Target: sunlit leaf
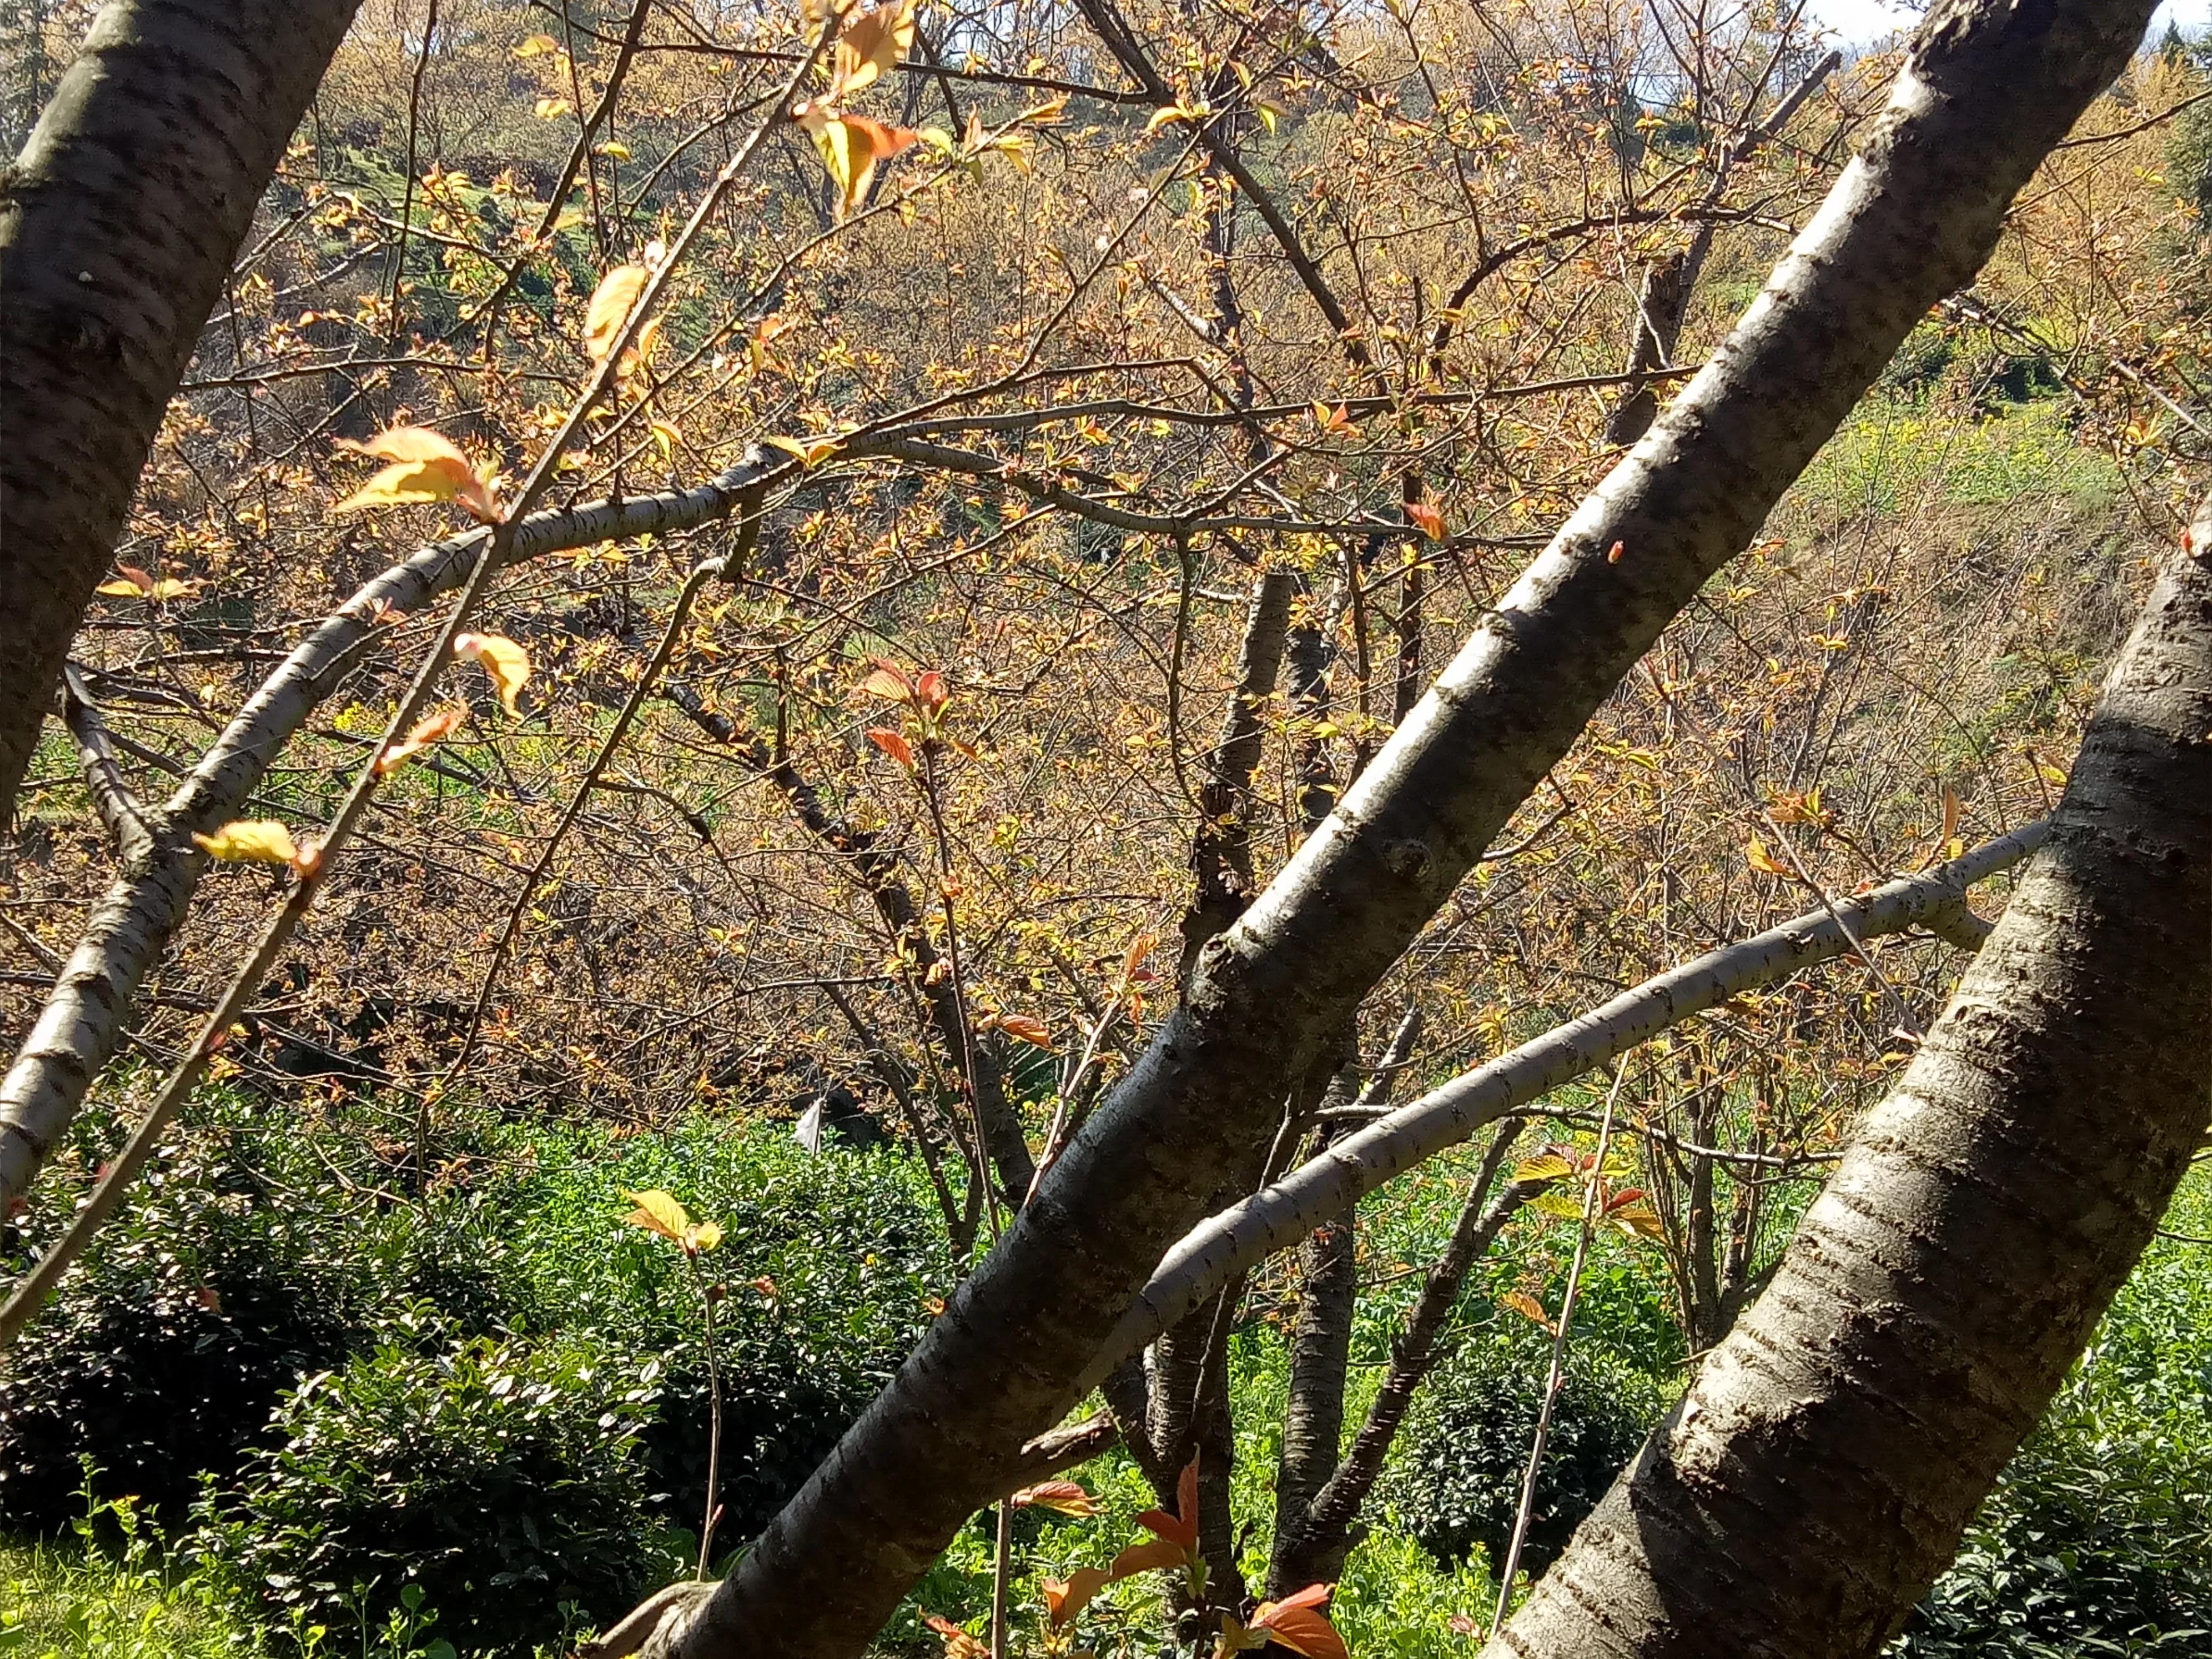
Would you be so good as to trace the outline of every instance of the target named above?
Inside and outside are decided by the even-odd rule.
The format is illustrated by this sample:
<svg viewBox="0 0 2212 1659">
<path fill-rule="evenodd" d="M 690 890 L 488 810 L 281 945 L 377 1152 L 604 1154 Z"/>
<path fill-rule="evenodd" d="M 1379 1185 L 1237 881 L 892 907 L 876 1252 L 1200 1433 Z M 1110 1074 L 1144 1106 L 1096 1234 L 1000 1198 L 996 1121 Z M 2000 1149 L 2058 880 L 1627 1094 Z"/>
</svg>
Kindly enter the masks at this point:
<svg viewBox="0 0 2212 1659">
<path fill-rule="evenodd" d="M 374 763 L 373 770 L 379 776 L 387 775 L 415 755 L 428 749 L 452 734 L 466 719 L 466 711 L 456 706 L 426 717 L 411 727 L 404 738 L 383 750 Z"/>
<path fill-rule="evenodd" d="M 829 98 L 834 100 L 850 95 L 874 83 L 884 71 L 902 61 L 912 46 L 915 26 L 914 0 L 904 0 L 900 3 L 882 6 L 855 16 L 844 28 L 833 52 Z"/>
<path fill-rule="evenodd" d="M 1093 1567 L 1081 1567 L 1073 1570 L 1066 1581 L 1046 1577 L 1038 1585 L 1046 1604 L 1049 1623 L 1057 1629 L 1073 1621 L 1105 1585 L 1113 1581 L 1109 1571 Z"/>
<path fill-rule="evenodd" d="M 781 449 L 800 459 L 805 465 L 812 466 L 836 454 L 842 446 L 838 440 L 824 437 L 801 439 L 781 435 L 770 435 L 763 440 L 769 446 Z"/>
<path fill-rule="evenodd" d="M 680 1243 L 692 1222 L 684 1206 L 672 1194 L 662 1188 L 625 1192 L 623 1196 L 637 1207 L 623 1218 L 623 1221 Z"/>
<path fill-rule="evenodd" d="M 1043 1022 L 1031 1017 L 1021 1015 L 1001 1015 L 999 1020 L 999 1028 L 1017 1040 L 1040 1048 L 1049 1049 L 1053 1046 L 1049 1030 Z"/>
<path fill-rule="evenodd" d="M 1562 1179 L 1575 1173 L 1573 1167 L 1565 1158 L 1554 1153 L 1546 1153 L 1522 1161 L 1515 1166 L 1512 1180 L 1517 1184 L 1530 1184 Z"/>
<path fill-rule="evenodd" d="M 1179 1569 L 1187 1565 L 1188 1556 L 1186 1546 L 1170 1539 L 1156 1538 L 1131 1544 L 1118 1553 L 1109 1569 L 1112 1580 L 1121 1580 L 1147 1571 Z"/>
<path fill-rule="evenodd" d="M 1755 835 L 1750 837 L 1746 850 L 1746 860 L 1750 868 L 1771 875 L 1787 878 L 1791 872 L 1789 867 L 1775 859 L 1760 837 Z"/>
<path fill-rule="evenodd" d="M 534 112 L 538 118 L 549 121 L 558 119 L 572 112 L 574 106 L 566 99 L 555 96 L 545 96 L 535 100 Z"/>
<path fill-rule="evenodd" d="M 1025 1487 L 1012 1494 L 1009 1502 L 1017 1509 L 1033 1506 L 1046 1508 L 1073 1518 L 1088 1518 L 1098 1513 L 1095 1498 L 1076 1481 L 1050 1480 Z"/>
<path fill-rule="evenodd" d="M 933 718 L 945 708 L 951 695 L 943 673 L 931 669 L 921 675 L 915 684 L 915 702 L 923 713 Z"/>
<path fill-rule="evenodd" d="M 478 518 L 489 520 L 497 517 L 493 479 L 478 472 L 459 447 L 437 432 L 417 427 L 397 427 L 361 442 L 340 439 L 337 447 L 392 463 L 331 510 L 343 513 L 383 506 L 458 501 Z"/>
<path fill-rule="evenodd" d="M 1444 524 L 1440 512 L 1434 505 L 1425 502 L 1413 502 L 1407 505 L 1404 509 L 1407 521 L 1419 529 L 1429 540 L 1440 541 L 1444 540 Z"/>
<path fill-rule="evenodd" d="M 1253 1629 L 1266 1631 L 1274 1644 L 1312 1659 L 1350 1659 L 1346 1642 L 1324 1614 L 1312 1607 L 1278 1606 L 1272 1613 L 1264 1605 L 1254 1620 Z"/>
<path fill-rule="evenodd" d="M 1526 1291 L 1516 1290 L 1506 1293 L 1498 1298 L 1500 1305 L 1525 1317 L 1548 1331 L 1554 1328 L 1540 1303 Z"/>
<path fill-rule="evenodd" d="M 689 1249 L 696 1251 L 708 1251 L 716 1249 L 723 1240 L 724 1233 L 719 1224 L 709 1219 L 692 1223 L 685 1227 L 681 1242 Z"/>
<path fill-rule="evenodd" d="M 586 354 L 594 363 L 603 362 L 611 349 L 648 282 L 651 273 L 641 264 L 626 264 L 610 270 L 596 286 L 586 307 L 581 341 Z"/>
<path fill-rule="evenodd" d="M 557 54 L 560 51 L 559 43 L 550 34 L 536 33 L 527 37 L 514 48 L 512 54 L 514 58 L 526 59 L 548 54 Z"/>
<path fill-rule="evenodd" d="M 288 866 L 304 879 L 317 874 L 321 866 L 321 848 L 313 838 L 296 843 L 285 825 L 268 819 L 228 822 L 211 835 L 194 833 L 191 839 L 210 856 L 221 861 L 264 863 Z"/>
<path fill-rule="evenodd" d="M 923 1623 L 939 1636 L 944 1646 L 945 1659 L 990 1659 L 990 1650 L 988 1644 L 975 1638 L 960 1626 L 944 1618 L 924 1613 Z"/>
<path fill-rule="evenodd" d="M 890 701 L 906 702 L 913 700 L 915 690 L 915 684 L 896 666 L 880 659 L 872 659 L 873 666 L 859 687 L 863 692 Z"/>
<path fill-rule="evenodd" d="M 477 662 L 486 671 L 508 715 L 519 715 L 517 698 L 530 678 L 532 665 L 523 647 L 503 635 L 465 633 L 455 637 L 453 648 L 457 658 Z"/>
</svg>

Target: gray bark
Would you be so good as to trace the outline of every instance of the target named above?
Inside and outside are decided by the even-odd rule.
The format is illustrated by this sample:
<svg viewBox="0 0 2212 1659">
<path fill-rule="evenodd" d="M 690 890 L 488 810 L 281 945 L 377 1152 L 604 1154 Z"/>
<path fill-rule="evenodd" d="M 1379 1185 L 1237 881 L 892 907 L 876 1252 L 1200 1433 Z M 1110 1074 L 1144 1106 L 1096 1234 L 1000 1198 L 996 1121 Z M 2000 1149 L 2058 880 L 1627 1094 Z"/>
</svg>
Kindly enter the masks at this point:
<svg viewBox="0 0 2212 1659">
<path fill-rule="evenodd" d="M 146 456 L 260 198 L 358 3 L 358 0 L 118 0 L 103 9 L 15 162 L 0 175 L 0 821 L 11 811 L 71 641 L 111 556 Z"/>
<path fill-rule="evenodd" d="M 2018 862 L 2041 843 L 2048 827 L 2040 821 L 1989 842 L 1931 872 L 1889 883 L 1864 896 L 1801 915 L 1750 939 L 1723 946 L 1632 988 L 1569 1023 L 1450 1080 L 1334 1145 L 1246 1200 L 1208 1218 L 1173 1245 L 1082 1377 L 1090 1383 L 1121 1355 L 1136 1350 L 1196 1304 L 1390 1180 L 1516 1110 L 1733 995 L 1855 951 L 1854 944 L 1919 927 L 1946 935 L 1975 936 L 1963 898 L 1967 886 Z"/>
<path fill-rule="evenodd" d="M 1872 1113 L 1798 1231 L 1774 1279 L 1487 1655 L 1492 1658 L 1757 1655 L 1758 1659 L 1834 1659 L 1878 1653 L 1950 1558 L 1972 1512 L 2045 1407 L 2155 1227 L 2212 1115 L 2212 562 L 2183 553 L 2173 559 L 2108 682 L 2045 846 L 1895 1091 Z M 2195 526 L 2198 548 L 2212 538 L 2212 512 Z"/>
<path fill-rule="evenodd" d="M 1983 0 L 1932 11 L 1868 142 L 1728 342 L 1507 594 L 1334 812 L 1233 927 L 1206 947 L 1186 998 L 896 1376 L 694 1619 L 659 1652 L 838 1659 L 860 1652 L 1028 1437 L 1066 1413 L 1130 1297 L 1255 1143 L 1273 1131 L 1282 1099 L 1674 613 L 1739 550 L 1929 306 L 1972 276 L 1993 245 L 2009 202 L 2049 149 L 2125 64 L 2148 21 L 2149 0 Z"/>
</svg>

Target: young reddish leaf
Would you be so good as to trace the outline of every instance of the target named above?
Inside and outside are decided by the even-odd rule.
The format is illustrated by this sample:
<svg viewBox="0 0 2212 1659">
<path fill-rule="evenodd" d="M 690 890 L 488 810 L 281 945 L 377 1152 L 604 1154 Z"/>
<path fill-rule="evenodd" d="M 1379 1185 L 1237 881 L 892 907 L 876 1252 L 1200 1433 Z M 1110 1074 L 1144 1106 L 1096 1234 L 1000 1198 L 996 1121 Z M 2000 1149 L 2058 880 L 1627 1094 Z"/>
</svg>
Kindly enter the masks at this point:
<svg viewBox="0 0 2212 1659">
<path fill-rule="evenodd" d="M 447 737 L 465 721 L 466 710 L 457 707 L 441 711 L 417 722 L 402 740 L 389 746 L 377 757 L 373 769 L 377 776 L 386 776 L 408 759 Z"/>
<path fill-rule="evenodd" d="M 946 1659 L 991 1659 L 989 1647 L 950 1620 L 924 1612 L 923 1618 L 924 1624 L 940 1637 Z"/>
<path fill-rule="evenodd" d="M 595 288 L 587 306 L 581 341 L 586 354 L 595 365 L 604 362 L 638 301 L 651 276 L 642 264 L 626 264 L 610 270 Z"/>
<path fill-rule="evenodd" d="M 1322 434 L 1352 434 L 1353 431 L 1346 404 L 1331 406 L 1325 400 L 1316 398 L 1310 406 L 1313 419 Z"/>
<path fill-rule="evenodd" d="M 1044 1507 L 1073 1518 L 1088 1518 L 1098 1513 L 1096 1500 L 1082 1486 L 1071 1480 L 1051 1480 L 1028 1486 L 1012 1494 L 1008 1502 L 1016 1509 L 1033 1506 Z"/>
<path fill-rule="evenodd" d="M 1048 1050 L 1053 1045 L 1049 1029 L 1041 1021 L 1031 1017 L 1021 1015 L 1001 1015 L 998 1021 L 999 1027 L 1009 1036 L 1031 1046 Z"/>
<path fill-rule="evenodd" d="M 1130 1544 L 1117 1554 L 1110 1568 L 1111 1579 L 1117 1581 L 1147 1571 L 1180 1569 L 1188 1563 L 1188 1551 L 1184 1545 L 1166 1538 L 1157 1538 Z"/>
<path fill-rule="evenodd" d="M 905 737 L 897 732 L 884 728 L 870 728 L 864 734 L 872 744 L 909 770 L 915 768 L 915 757 L 912 747 Z"/>
<path fill-rule="evenodd" d="M 486 671 L 508 715 L 519 715 L 517 698 L 530 678 L 531 664 L 523 647 L 503 635 L 466 633 L 455 636 L 454 653 L 460 659 L 477 662 Z"/>
<path fill-rule="evenodd" d="M 638 1206 L 623 1220 L 681 1244 L 684 1241 L 686 1231 L 693 1224 L 684 1206 L 664 1188 L 625 1192 L 623 1196 Z"/>
<path fill-rule="evenodd" d="M 1041 1579 L 1039 1587 L 1044 1599 L 1050 1623 L 1056 1630 L 1073 1621 L 1112 1577 L 1109 1571 L 1093 1567 L 1075 1568 L 1066 1581 L 1049 1578 Z"/>
<path fill-rule="evenodd" d="M 1326 1586 L 1316 1586 L 1282 1603 L 1263 1604 L 1255 1613 L 1251 1628 L 1266 1632 L 1273 1643 L 1311 1659 L 1350 1659 L 1346 1644 L 1325 1615 L 1315 1607 L 1299 1601 L 1316 1589 L 1326 1595 Z"/>
<path fill-rule="evenodd" d="M 951 693 L 944 676 L 938 671 L 931 670 L 924 672 L 915 684 L 915 701 L 924 714 L 933 718 L 939 713 L 950 700 Z"/>
<path fill-rule="evenodd" d="M 1419 529 L 1429 540 L 1440 541 L 1444 539 L 1444 527 L 1442 515 L 1437 507 L 1427 502 L 1408 503 L 1404 509 L 1407 521 Z"/>
<path fill-rule="evenodd" d="M 808 131 L 840 192 L 838 218 L 846 217 L 866 196 L 876 166 L 917 142 L 921 135 L 915 130 L 887 126 L 867 117 L 835 111 L 823 100 L 794 105 L 792 117 Z"/>
</svg>

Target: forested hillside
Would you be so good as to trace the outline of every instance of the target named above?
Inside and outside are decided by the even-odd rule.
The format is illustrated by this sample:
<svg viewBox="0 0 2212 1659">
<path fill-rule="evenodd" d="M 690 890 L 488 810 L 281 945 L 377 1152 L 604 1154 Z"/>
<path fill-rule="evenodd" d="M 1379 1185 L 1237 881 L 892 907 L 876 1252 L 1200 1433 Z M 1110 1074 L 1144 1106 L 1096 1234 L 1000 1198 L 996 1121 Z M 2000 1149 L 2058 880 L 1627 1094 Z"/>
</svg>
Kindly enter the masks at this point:
<svg viewBox="0 0 2212 1659">
<path fill-rule="evenodd" d="M 1916 38 L 1844 51 L 1801 5 L 1645 0 L 744 6 L 717 0 L 3 0 L 0 13 L 0 1012 L 12 1057 L 0 1091 L 0 1649 L 31 1655 L 1163 1656 L 2185 1655 L 2212 1645 L 2212 57 L 2128 0 L 1939 0 Z"/>
</svg>

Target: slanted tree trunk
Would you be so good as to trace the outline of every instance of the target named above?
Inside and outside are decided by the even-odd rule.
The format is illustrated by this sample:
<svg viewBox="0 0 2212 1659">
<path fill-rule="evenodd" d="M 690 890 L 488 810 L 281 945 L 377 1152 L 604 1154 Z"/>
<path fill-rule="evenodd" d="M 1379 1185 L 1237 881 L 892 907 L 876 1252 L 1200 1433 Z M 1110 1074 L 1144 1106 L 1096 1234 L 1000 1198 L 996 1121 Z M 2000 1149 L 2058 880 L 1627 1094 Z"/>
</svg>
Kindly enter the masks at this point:
<svg viewBox="0 0 2212 1659">
<path fill-rule="evenodd" d="M 1281 1102 L 1668 622 L 1752 535 L 1929 306 L 1972 276 L 1994 244 L 2009 201 L 2050 148 L 2128 61 L 2150 15 L 2148 0 L 1939 0 L 1896 80 L 1889 108 L 1733 335 L 1506 594 L 1334 812 L 1232 927 L 1205 948 L 1187 995 L 904 1365 L 702 1608 L 647 1650 L 696 1659 L 775 1651 L 784 1659 L 842 1659 L 859 1653 L 969 1513 L 994 1497 L 1020 1446 L 1076 1404 L 1079 1382 L 1154 1265 L 1279 1119 Z"/>
<path fill-rule="evenodd" d="M 1824 1659 L 1877 1654 L 1950 1559 L 1973 1511 L 2043 1411 L 2157 1224 L 2212 1112 L 2212 561 L 2181 553 L 2161 580 L 2110 679 L 2046 843 L 1897 1089 L 1870 1116 L 1801 1226 L 1774 1279 L 1488 1654 L 1491 1659 L 1734 1655 Z M 2195 527 L 2199 547 L 2212 539 L 2210 509 Z"/>
<path fill-rule="evenodd" d="M 118 0 L 104 8 L 14 166 L 0 179 L 0 821 L 11 811 L 72 639 L 112 553 L 148 451 L 273 169 L 355 13 L 359 0 Z"/>
</svg>

